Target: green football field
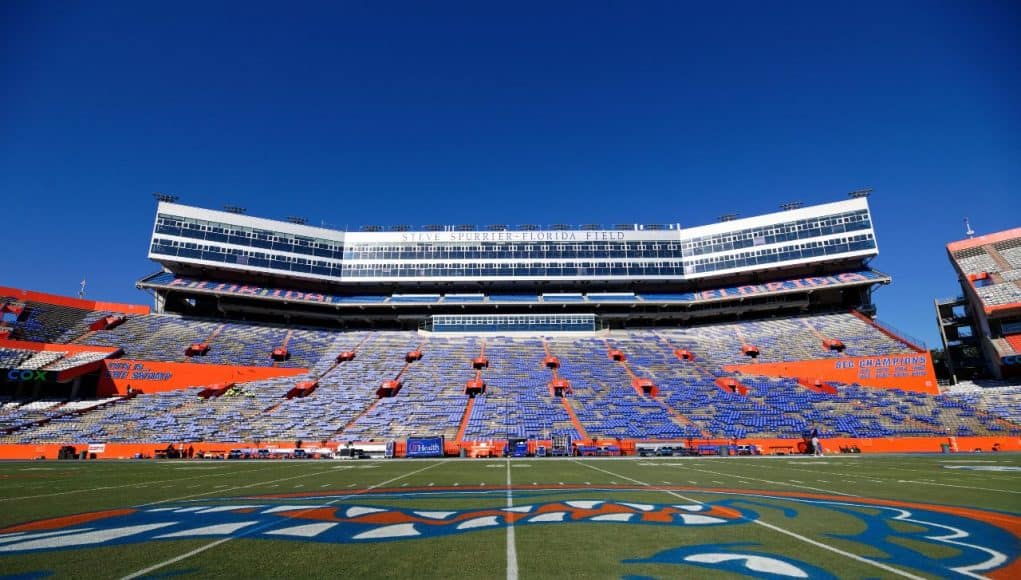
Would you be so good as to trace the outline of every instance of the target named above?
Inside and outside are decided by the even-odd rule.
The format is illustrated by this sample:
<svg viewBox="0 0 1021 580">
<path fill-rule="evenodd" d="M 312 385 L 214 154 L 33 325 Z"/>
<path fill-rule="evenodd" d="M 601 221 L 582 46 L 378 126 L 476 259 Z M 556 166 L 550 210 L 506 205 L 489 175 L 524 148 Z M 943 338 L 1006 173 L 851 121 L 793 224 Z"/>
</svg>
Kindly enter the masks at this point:
<svg viewBox="0 0 1021 580">
<path fill-rule="evenodd" d="M 642 458 L 338 461 L 176 461 L 8 462 L 0 464 L 0 577 L 176 578 L 180 577 L 317 578 L 675 578 L 679 577 L 852 578 L 1021 577 L 1021 455 L 989 454 L 812 457 Z"/>
</svg>

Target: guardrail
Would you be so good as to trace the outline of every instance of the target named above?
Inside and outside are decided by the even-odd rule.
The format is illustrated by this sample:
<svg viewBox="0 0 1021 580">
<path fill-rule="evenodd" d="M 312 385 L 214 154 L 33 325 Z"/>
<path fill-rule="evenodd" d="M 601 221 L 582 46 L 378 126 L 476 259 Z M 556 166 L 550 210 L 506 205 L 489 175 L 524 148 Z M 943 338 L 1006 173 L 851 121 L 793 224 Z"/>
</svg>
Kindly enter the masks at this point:
<svg viewBox="0 0 1021 580">
<path fill-rule="evenodd" d="M 927 346 L 926 342 L 902 331 L 891 325 L 880 321 L 876 319 L 871 320 L 876 326 L 897 337 L 908 344 L 908 345 L 926 352 L 929 350 Z"/>
</svg>

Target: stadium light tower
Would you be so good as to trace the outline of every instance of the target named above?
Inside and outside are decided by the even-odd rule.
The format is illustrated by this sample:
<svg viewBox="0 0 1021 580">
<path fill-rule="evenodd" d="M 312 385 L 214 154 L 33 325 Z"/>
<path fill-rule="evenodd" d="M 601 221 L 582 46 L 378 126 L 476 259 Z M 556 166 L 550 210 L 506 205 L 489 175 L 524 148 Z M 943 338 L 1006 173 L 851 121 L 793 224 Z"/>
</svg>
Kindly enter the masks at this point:
<svg viewBox="0 0 1021 580">
<path fill-rule="evenodd" d="M 728 222 L 737 219 L 739 214 L 735 213 L 728 213 L 730 214 L 725 214 L 718 217 L 718 222 Z"/>
<path fill-rule="evenodd" d="M 289 216 L 285 218 L 287 222 L 298 225 L 307 225 L 308 221 L 307 218 L 296 216 Z"/>
<path fill-rule="evenodd" d="M 873 190 L 872 188 L 863 188 L 865 189 L 856 190 L 848 193 L 848 196 L 855 199 L 860 198 L 865 198 L 869 197 Z"/>
<path fill-rule="evenodd" d="M 175 195 L 158 192 L 153 192 L 152 195 L 158 202 L 163 202 L 174 203 L 178 201 L 179 197 Z"/>
<path fill-rule="evenodd" d="M 972 228 L 968 217 L 964 217 L 964 223 L 966 227 L 966 234 L 968 237 L 970 239 L 974 237 L 975 232 Z"/>
<path fill-rule="evenodd" d="M 242 207 L 234 205 L 224 205 L 223 207 L 224 211 L 235 214 L 245 214 L 247 210 Z"/>
<path fill-rule="evenodd" d="M 787 203 L 781 204 L 780 208 L 784 211 L 788 211 L 796 209 L 803 207 L 803 203 L 799 201 L 793 201 Z"/>
</svg>

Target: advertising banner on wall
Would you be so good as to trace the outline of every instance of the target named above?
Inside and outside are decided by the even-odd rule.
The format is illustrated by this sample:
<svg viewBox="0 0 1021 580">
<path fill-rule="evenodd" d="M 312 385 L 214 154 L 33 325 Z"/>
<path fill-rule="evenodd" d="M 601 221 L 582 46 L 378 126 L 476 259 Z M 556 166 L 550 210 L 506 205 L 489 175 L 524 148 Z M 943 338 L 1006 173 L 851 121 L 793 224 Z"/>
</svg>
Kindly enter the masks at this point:
<svg viewBox="0 0 1021 580">
<path fill-rule="evenodd" d="M 410 458 L 423 457 L 443 457 L 443 438 L 409 438 L 407 441 L 407 447 L 406 456 Z"/>
</svg>

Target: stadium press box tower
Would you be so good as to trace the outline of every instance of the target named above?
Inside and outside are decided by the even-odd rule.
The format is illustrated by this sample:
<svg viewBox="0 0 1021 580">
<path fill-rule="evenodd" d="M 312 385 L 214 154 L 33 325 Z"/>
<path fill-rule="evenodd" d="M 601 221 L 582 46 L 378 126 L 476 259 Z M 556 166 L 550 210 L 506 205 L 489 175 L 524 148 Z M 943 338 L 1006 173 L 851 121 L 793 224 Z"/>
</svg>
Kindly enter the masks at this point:
<svg viewBox="0 0 1021 580">
<path fill-rule="evenodd" d="M 689 228 L 677 224 L 436 226 L 367 226 L 358 231 L 341 231 L 160 201 L 158 207 L 148 256 L 163 268 L 136 284 L 155 293 L 155 311 L 310 323 L 345 328 L 398 328 L 434 331 L 586 331 L 633 326 L 678 325 L 751 316 L 840 309 L 872 313 L 871 290 L 891 279 L 867 265 L 879 253 L 867 198 L 859 198 Z"/>
</svg>

